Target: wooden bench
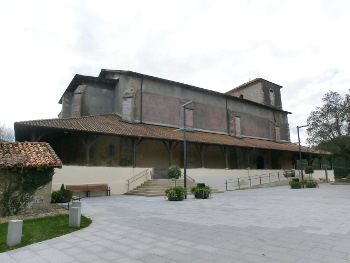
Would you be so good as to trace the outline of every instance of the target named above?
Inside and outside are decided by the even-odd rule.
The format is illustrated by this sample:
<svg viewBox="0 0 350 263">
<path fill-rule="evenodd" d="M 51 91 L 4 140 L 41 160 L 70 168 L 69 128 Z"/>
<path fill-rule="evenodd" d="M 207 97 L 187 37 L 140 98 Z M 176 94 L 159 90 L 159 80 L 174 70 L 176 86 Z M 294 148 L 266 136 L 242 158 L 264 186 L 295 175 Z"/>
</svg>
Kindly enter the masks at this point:
<svg viewBox="0 0 350 263">
<path fill-rule="evenodd" d="M 102 191 L 106 191 L 106 195 L 109 196 L 110 196 L 110 186 L 109 188 L 107 184 L 83 184 L 79 185 L 66 185 L 66 189 L 69 190 L 71 190 L 75 193 L 86 192 L 86 197 L 90 197 L 90 193 L 93 192 Z"/>
<path fill-rule="evenodd" d="M 88 196 L 90 196 L 90 192 L 97 191 L 106 191 L 106 196 L 110 196 L 110 186 L 109 188 L 107 184 L 88 184 Z"/>
<path fill-rule="evenodd" d="M 295 170 L 285 170 L 283 173 L 284 177 L 288 178 L 289 177 L 295 177 Z"/>
</svg>

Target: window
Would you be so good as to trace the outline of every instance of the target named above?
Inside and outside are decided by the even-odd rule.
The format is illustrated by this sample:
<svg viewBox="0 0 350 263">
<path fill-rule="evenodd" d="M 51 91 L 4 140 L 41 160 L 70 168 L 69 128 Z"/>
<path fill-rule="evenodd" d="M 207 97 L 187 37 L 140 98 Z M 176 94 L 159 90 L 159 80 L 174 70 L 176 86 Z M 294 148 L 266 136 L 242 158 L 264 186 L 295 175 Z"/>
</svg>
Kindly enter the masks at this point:
<svg viewBox="0 0 350 263">
<path fill-rule="evenodd" d="M 235 116 L 235 135 L 237 136 L 241 136 L 241 117 L 239 117 Z"/>
<path fill-rule="evenodd" d="M 239 98 L 244 98 L 244 95 L 242 94 L 240 94 Z"/>
<path fill-rule="evenodd" d="M 108 153 L 111 157 L 112 156 L 115 154 L 115 146 L 112 144 L 111 143 L 108 147 Z"/>
<path fill-rule="evenodd" d="M 186 108 L 186 128 L 189 129 L 193 129 L 193 109 L 190 109 Z"/>
<path fill-rule="evenodd" d="M 275 104 L 275 96 L 274 91 L 275 90 L 271 89 L 269 91 L 270 104 L 274 106 Z"/>
</svg>

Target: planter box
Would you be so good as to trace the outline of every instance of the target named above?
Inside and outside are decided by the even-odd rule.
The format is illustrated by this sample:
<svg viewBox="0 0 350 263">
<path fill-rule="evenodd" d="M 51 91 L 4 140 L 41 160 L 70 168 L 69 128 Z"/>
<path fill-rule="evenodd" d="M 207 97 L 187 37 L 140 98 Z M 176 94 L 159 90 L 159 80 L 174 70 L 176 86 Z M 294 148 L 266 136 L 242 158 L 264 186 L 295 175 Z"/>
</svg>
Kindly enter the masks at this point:
<svg viewBox="0 0 350 263">
<path fill-rule="evenodd" d="M 205 190 L 198 190 L 195 194 L 195 198 L 202 199 L 207 199 L 209 196 L 206 195 L 204 191 Z"/>
<path fill-rule="evenodd" d="M 183 196 L 181 197 L 168 197 L 168 200 L 171 201 L 181 201 L 185 198 Z"/>
</svg>

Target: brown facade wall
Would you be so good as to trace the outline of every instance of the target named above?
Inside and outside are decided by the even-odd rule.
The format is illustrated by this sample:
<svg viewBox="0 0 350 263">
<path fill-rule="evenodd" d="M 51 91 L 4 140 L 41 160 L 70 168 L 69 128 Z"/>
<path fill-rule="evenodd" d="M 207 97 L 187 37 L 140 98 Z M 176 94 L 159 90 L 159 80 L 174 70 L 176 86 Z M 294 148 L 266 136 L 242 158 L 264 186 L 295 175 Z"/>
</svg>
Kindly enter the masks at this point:
<svg viewBox="0 0 350 263">
<path fill-rule="evenodd" d="M 137 148 L 136 162 L 136 166 L 139 167 L 153 167 L 157 169 L 167 169 L 169 166 L 169 156 L 167 151 L 164 145 L 161 141 L 147 140 L 145 140 L 141 142 Z"/>
</svg>

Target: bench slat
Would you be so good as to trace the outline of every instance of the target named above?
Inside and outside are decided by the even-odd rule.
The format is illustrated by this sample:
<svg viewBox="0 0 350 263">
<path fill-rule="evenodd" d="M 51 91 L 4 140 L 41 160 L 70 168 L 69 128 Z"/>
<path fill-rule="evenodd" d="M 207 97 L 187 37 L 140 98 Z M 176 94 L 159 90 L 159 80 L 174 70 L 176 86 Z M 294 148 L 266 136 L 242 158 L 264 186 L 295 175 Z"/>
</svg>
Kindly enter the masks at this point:
<svg viewBox="0 0 350 263">
<path fill-rule="evenodd" d="M 68 190 L 72 190 L 74 192 L 86 192 L 86 196 L 88 197 L 90 196 L 90 192 L 95 191 L 106 191 L 106 195 L 109 196 L 110 196 L 110 186 L 109 188 L 107 184 L 83 184 L 79 185 L 66 185 L 66 189 Z"/>
</svg>

